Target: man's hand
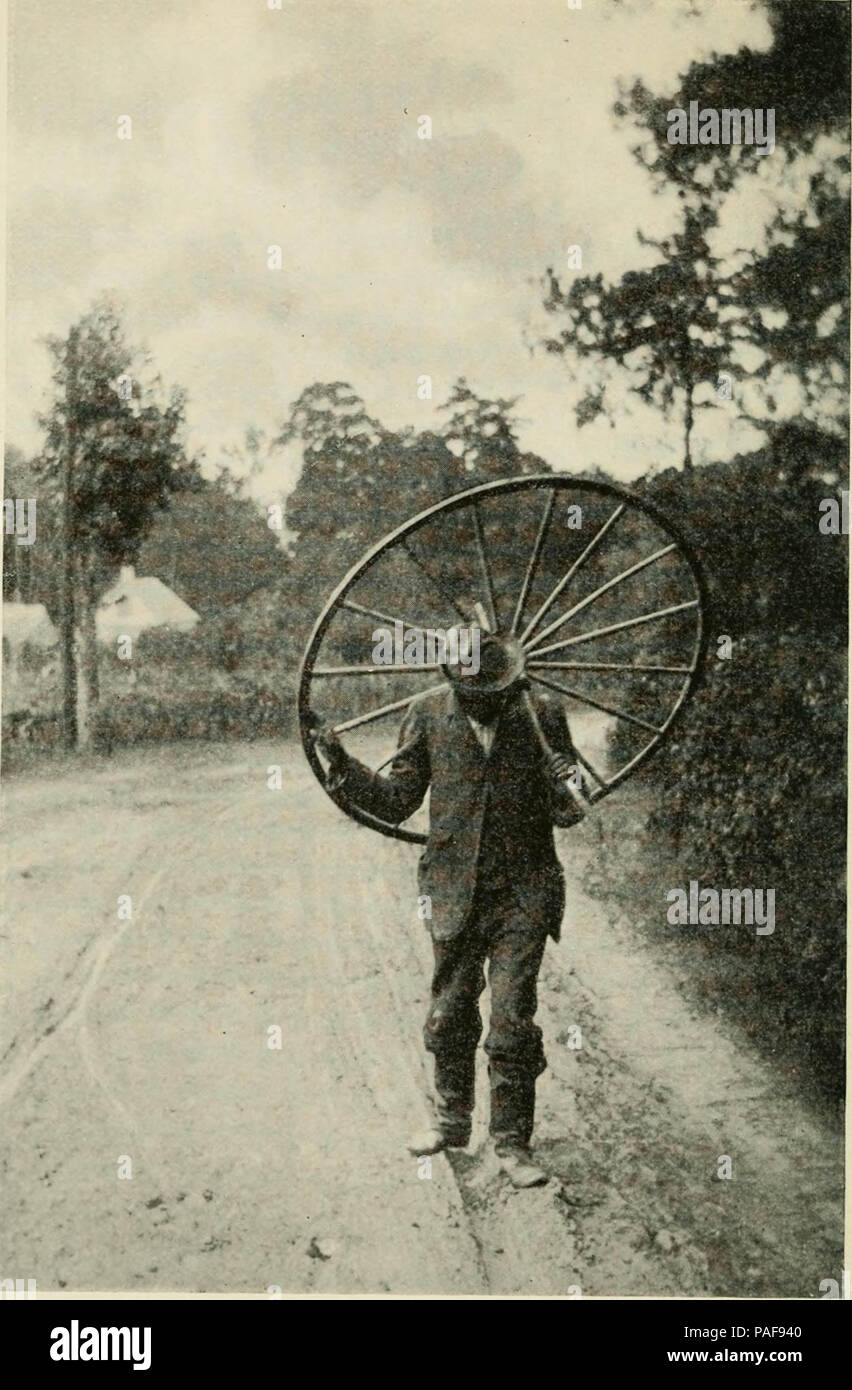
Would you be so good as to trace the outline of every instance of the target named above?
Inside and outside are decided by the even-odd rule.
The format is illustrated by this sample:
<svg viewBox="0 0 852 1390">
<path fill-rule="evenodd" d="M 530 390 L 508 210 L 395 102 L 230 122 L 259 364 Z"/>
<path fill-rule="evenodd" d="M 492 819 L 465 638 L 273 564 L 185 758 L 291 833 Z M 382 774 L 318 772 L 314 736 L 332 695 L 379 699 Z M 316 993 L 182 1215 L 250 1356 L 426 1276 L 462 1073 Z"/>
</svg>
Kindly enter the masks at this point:
<svg viewBox="0 0 852 1390">
<path fill-rule="evenodd" d="M 568 755 L 552 751 L 548 759 L 548 770 L 552 778 L 562 784 L 576 769 L 576 763 L 571 761 Z"/>
<path fill-rule="evenodd" d="M 348 762 L 348 755 L 338 737 L 330 725 L 317 725 L 309 734 L 318 751 L 322 753 L 329 763 L 331 774 L 336 775 L 345 772 Z"/>
<path fill-rule="evenodd" d="M 584 797 L 574 784 L 573 779 L 577 771 L 577 764 L 569 755 L 551 750 L 547 760 L 547 767 L 556 800 L 553 807 L 555 823 L 565 828 L 584 818 L 588 810 Z"/>
</svg>

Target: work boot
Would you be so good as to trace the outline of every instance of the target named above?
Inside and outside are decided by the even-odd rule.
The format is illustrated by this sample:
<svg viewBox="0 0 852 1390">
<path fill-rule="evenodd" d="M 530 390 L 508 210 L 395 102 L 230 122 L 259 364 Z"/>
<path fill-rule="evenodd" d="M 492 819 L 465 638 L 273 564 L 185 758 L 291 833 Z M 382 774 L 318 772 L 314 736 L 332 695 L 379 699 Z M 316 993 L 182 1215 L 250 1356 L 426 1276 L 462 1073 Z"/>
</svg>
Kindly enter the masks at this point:
<svg viewBox="0 0 852 1390">
<path fill-rule="evenodd" d="M 420 1142 L 431 1138 L 437 1147 L 419 1149 L 421 1153 L 437 1152 L 445 1148 L 465 1148 L 470 1142 L 474 1101 L 474 1061 L 472 1057 L 461 1060 L 444 1055 L 434 1055 L 434 1074 L 436 1098 L 436 1121 L 432 1129 L 413 1137 Z"/>
<path fill-rule="evenodd" d="M 514 1065 L 492 1060 L 489 1064 L 490 1092 L 490 1134 L 499 1156 L 503 1151 L 527 1151 L 533 1130 L 535 1109 L 535 1091 L 536 1077 Z"/>
<path fill-rule="evenodd" d="M 416 1156 L 430 1155 L 435 1154 L 449 1148 L 466 1148 L 470 1140 L 470 1130 L 447 1129 L 437 1125 L 418 1132 L 410 1138 L 407 1145 L 408 1151 Z"/>
<path fill-rule="evenodd" d="M 528 1148 L 520 1144 L 513 1145 L 501 1144 L 495 1147 L 500 1170 L 506 1174 L 516 1188 L 529 1188 L 546 1184 L 549 1180 L 549 1175 L 535 1163 Z"/>
</svg>

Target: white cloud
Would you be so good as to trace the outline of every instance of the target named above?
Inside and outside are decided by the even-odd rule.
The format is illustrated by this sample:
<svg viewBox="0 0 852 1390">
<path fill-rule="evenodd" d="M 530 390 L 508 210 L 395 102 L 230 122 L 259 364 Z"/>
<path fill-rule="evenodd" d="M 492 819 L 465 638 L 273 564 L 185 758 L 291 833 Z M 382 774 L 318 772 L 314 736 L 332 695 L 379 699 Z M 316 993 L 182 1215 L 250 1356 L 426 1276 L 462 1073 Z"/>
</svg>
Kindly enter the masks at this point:
<svg viewBox="0 0 852 1390">
<path fill-rule="evenodd" d="M 767 37 L 765 21 L 741 5 L 715 4 L 700 18 L 677 23 L 678 5 L 596 5 L 572 12 L 559 0 L 518 7 L 514 0 L 438 0 L 427 6 L 380 3 L 285 3 L 281 12 L 231 0 L 129 6 L 122 0 L 13 0 L 12 7 L 8 437 L 28 449 L 39 442 L 32 416 L 48 383 L 48 359 L 36 339 L 65 329 L 101 289 L 114 288 L 164 377 L 188 388 L 190 439 L 213 459 L 251 423 L 273 432 L 290 401 L 314 379 L 348 379 L 388 425 L 436 423 L 435 406 L 459 374 L 487 394 L 523 395 L 524 443 L 558 462 L 599 462 L 628 477 L 659 456 L 677 459 L 677 432 L 639 404 L 631 425 L 573 427 L 572 384 L 563 362 L 527 351 L 523 332 L 540 317 L 534 280 L 574 242 L 584 247 L 584 270 L 614 275 L 651 257 L 635 243 L 635 227 L 659 235 L 673 215 L 673 200 L 654 197 L 611 113 L 618 77 L 662 85 L 693 57 Z M 422 373 L 433 375 L 434 402 L 417 401 L 415 380 Z M 433 141 L 416 140 L 416 116 L 433 116 Z M 133 116 L 133 141 L 116 139 L 116 117 Z M 266 247 L 282 245 L 282 271 L 267 270 Z"/>
</svg>

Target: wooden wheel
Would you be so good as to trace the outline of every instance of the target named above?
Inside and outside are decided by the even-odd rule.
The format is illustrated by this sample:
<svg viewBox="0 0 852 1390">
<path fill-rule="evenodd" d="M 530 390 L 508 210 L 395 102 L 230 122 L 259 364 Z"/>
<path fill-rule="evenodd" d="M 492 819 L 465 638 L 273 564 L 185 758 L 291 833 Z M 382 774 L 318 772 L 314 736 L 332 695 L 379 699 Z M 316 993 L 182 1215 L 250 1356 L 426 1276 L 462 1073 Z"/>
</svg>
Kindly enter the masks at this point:
<svg viewBox="0 0 852 1390">
<path fill-rule="evenodd" d="M 616 788 L 662 744 L 697 684 L 705 650 L 706 590 L 698 561 L 670 521 L 656 507 L 612 485 L 557 474 L 519 477 L 475 487 L 437 503 L 400 526 L 370 549 L 336 587 L 315 624 L 301 665 L 298 700 L 301 736 L 309 763 L 326 791 L 325 774 L 309 733 L 317 721 L 331 724 L 351 752 L 379 772 L 395 757 L 397 721 L 417 696 L 446 685 L 438 662 L 378 664 L 374 657 L 380 629 L 392 633 L 399 653 L 399 638 L 478 621 L 514 651 L 520 644 L 526 676 L 534 687 L 563 699 L 589 801 L 597 802 Z M 400 827 L 385 823 L 349 801 L 341 790 L 327 793 L 353 819 L 396 838 L 423 844 L 427 837 L 416 817 Z"/>
</svg>

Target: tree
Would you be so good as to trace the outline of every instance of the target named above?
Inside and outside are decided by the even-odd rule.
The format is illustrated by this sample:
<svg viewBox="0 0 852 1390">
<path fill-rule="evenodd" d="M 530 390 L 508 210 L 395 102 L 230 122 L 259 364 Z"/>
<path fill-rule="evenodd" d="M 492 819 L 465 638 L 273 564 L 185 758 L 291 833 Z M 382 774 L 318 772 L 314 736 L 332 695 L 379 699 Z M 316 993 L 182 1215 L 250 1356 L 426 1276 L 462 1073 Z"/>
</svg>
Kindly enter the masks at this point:
<svg viewBox="0 0 852 1390">
<path fill-rule="evenodd" d="M 830 435 L 845 435 L 848 428 L 849 319 L 848 249 L 850 234 L 849 200 L 830 170 L 811 174 L 807 205 L 793 212 L 778 210 L 769 230 L 769 247 L 764 255 L 753 255 L 732 281 L 747 309 L 746 332 L 764 358 L 755 375 L 766 382 L 759 416 L 749 415 L 752 422 L 765 429 L 775 415 L 775 400 L 768 384 L 779 366 L 797 379 L 804 400 L 798 414 Z"/>
<path fill-rule="evenodd" d="M 656 192 L 675 191 L 679 207 L 677 231 L 660 243 L 638 240 L 661 251 L 661 262 L 649 270 L 630 272 L 615 286 L 604 286 L 602 277 L 574 280 L 567 293 L 551 270 L 547 271 L 545 308 L 569 321 L 560 335 L 544 340 L 549 351 L 612 361 L 631 373 L 633 389 L 668 415 L 679 400 L 683 410 L 685 468 L 692 465 L 691 437 L 696 409 L 716 402 L 696 399 L 696 386 L 724 374 L 751 387 L 736 394 L 736 408 L 740 416 L 769 434 L 791 413 L 838 434 L 846 428 L 849 320 L 848 92 L 849 7 L 766 0 L 775 42 L 765 54 L 747 50 L 689 66 L 675 94 L 653 94 L 639 80 L 615 104 L 615 114 L 630 120 L 641 136 L 632 152 L 651 177 Z M 740 109 L 747 93 L 753 108 L 774 109 L 778 118 L 775 153 L 761 155 L 753 145 L 669 144 L 669 112 L 698 98 L 702 107 Z M 734 198 L 742 179 L 762 168 L 762 188 L 776 204 L 751 245 L 737 248 L 725 263 L 713 251 L 717 228 L 736 213 Z M 603 381 L 574 407 L 580 427 L 607 410 L 607 383 Z M 805 404 L 780 406 L 781 387 L 797 379 Z"/>
<path fill-rule="evenodd" d="M 442 411 L 452 413 L 441 432 L 442 437 L 463 462 L 470 484 L 494 480 L 523 473 L 550 471 L 548 465 L 536 455 L 522 452 L 518 445 L 518 426 L 520 422 L 513 412 L 521 397 L 491 399 L 479 395 L 469 387 L 465 377 L 457 379 L 447 400 L 437 408 Z"/>
<path fill-rule="evenodd" d="M 677 188 L 690 198 L 729 193 L 744 174 L 752 173 L 767 158 L 753 146 L 741 145 L 727 148 L 709 144 L 672 145 L 668 139 L 668 111 L 698 98 L 702 107 L 741 109 L 747 99 L 752 109 L 774 109 L 776 152 L 772 155 L 783 169 L 798 154 L 812 154 L 825 131 L 834 131 L 842 141 L 849 123 L 850 12 L 847 5 L 831 3 L 800 4 L 800 0 L 762 0 L 773 34 L 773 45 L 763 53 L 742 47 L 737 52 L 690 64 L 675 94 L 654 94 L 640 80 L 621 95 L 614 108 L 617 115 L 629 118 L 644 136 L 633 152 L 661 185 Z"/>
<path fill-rule="evenodd" d="M 798 0 L 764 0 L 774 42 L 763 54 L 748 49 L 689 66 L 675 94 L 654 94 L 639 81 L 616 102 L 615 112 L 631 121 L 642 136 L 633 151 L 659 190 L 675 190 L 683 209 L 712 205 L 720 217 L 744 178 L 762 172 L 762 191 L 776 202 L 759 243 L 739 249 L 729 280 L 731 299 L 742 311 L 738 335 L 757 348 L 761 361 L 748 374 L 758 387 L 759 414 L 741 411 L 754 425 L 769 430 L 777 417 L 778 374 L 795 375 L 805 400 L 797 413 L 829 432 L 846 433 L 848 412 L 849 272 L 849 195 L 848 184 L 850 7 L 838 4 L 800 4 Z M 775 110 L 776 148 L 771 156 L 759 154 L 755 146 L 673 145 L 668 142 L 668 112 L 698 98 L 701 106 L 740 109 L 747 93 L 752 108 Z"/>
<path fill-rule="evenodd" d="M 575 279 L 566 293 L 552 269 L 547 269 L 545 309 L 568 319 L 558 336 L 544 340 L 547 351 L 616 362 L 629 375 L 630 389 L 668 416 L 680 401 L 683 409 L 684 468 L 692 467 L 691 438 L 696 410 L 695 391 L 700 382 L 715 382 L 722 364 L 736 374 L 740 369 L 730 366 L 730 351 L 737 323 L 719 313 L 729 284 L 719 273 L 719 261 L 711 255 L 706 234 L 717 218 L 707 205 L 687 212 L 682 230 L 657 243 L 638 233 L 640 244 L 654 246 L 663 259 L 649 270 L 627 272 L 616 285 L 606 286 L 601 275 Z M 579 428 L 607 410 L 607 384 L 602 382 L 597 390 L 586 394 L 574 408 Z"/>
<path fill-rule="evenodd" d="M 314 383 L 292 404 L 273 447 L 301 444 L 302 468 L 296 485 L 286 500 L 286 525 L 295 538 L 291 546 L 292 571 L 286 587 L 288 608 L 300 639 L 305 636 L 328 592 L 367 547 L 414 512 L 463 485 L 455 482 L 464 467 L 436 434 L 416 435 L 413 430 L 391 431 L 367 412 L 364 401 L 347 382 Z"/>
<path fill-rule="evenodd" d="M 442 432 L 445 439 L 463 459 L 466 467 L 470 472 L 493 472 L 499 476 L 511 471 L 519 453 L 517 442 L 516 422 L 511 413 L 519 398 L 490 400 L 479 396 L 468 387 L 466 379 L 462 376 L 454 384 L 450 397 L 438 409 L 452 412 Z"/>
<path fill-rule="evenodd" d="M 286 501 L 287 526 L 295 536 L 291 549 L 292 570 L 285 586 L 288 608 L 297 629 L 304 636 L 333 585 L 372 543 L 426 507 L 476 484 L 529 471 L 548 471 L 543 461 L 518 449 L 512 401 L 479 396 L 461 378 L 442 407 L 451 417 L 440 431 L 390 430 L 369 413 L 363 400 L 347 382 L 316 383 L 305 389 L 291 407 L 273 446 L 302 445 L 302 467 L 298 482 Z M 385 603 L 377 587 L 375 607 L 382 609 L 393 599 L 403 613 L 423 603 L 425 594 L 440 602 L 442 586 L 429 575 L 454 574 L 461 593 L 465 587 L 460 569 L 466 562 L 450 523 L 413 539 L 388 585 Z"/>
<path fill-rule="evenodd" d="M 305 389 L 294 403 L 273 444 L 278 448 L 301 442 L 303 463 L 300 477 L 286 504 L 287 525 L 294 533 L 344 543 L 375 512 L 378 498 L 372 496 L 381 462 L 380 447 L 389 434 L 377 420 L 367 414 L 364 403 L 347 382 L 317 383 Z"/>
<path fill-rule="evenodd" d="M 156 510 L 166 506 L 170 492 L 185 484 L 193 466 L 187 462 L 180 441 L 184 403 L 182 393 L 174 389 L 164 401 L 160 380 L 142 382 L 146 365 L 126 342 L 118 313 L 108 299 L 101 299 L 72 327 L 66 338 L 51 337 L 46 344 L 53 361 L 54 403 L 40 421 L 47 435 L 37 466 L 43 492 L 61 507 L 61 538 L 62 550 L 60 615 L 63 679 L 63 727 L 66 746 L 88 747 L 98 696 L 98 677 L 95 612 L 99 595 L 118 564 L 134 562 Z"/>
<path fill-rule="evenodd" d="M 255 426 L 249 426 L 244 429 L 242 443 L 228 446 L 223 450 L 225 456 L 237 465 L 238 471 L 234 471 L 230 464 L 220 463 L 215 480 L 234 497 L 241 497 L 245 495 L 248 482 L 260 474 L 268 457 L 270 447 L 265 431 Z"/>
<path fill-rule="evenodd" d="M 202 615 L 212 617 L 228 606 L 241 602 L 258 588 L 277 584 L 286 572 L 287 558 L 279 542 L 279 531 L 270 525 L 266 511 L 255 499 L 244 494 L 242 478 L 235 478 L 224 468 L 213 481 L 200 478 L 191 486 L 173 494 L 166 510 L 156 514 L 139 550 L 138 563 L 142 573 L 157 575 Z"/>
</svg>

